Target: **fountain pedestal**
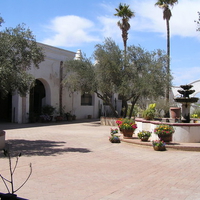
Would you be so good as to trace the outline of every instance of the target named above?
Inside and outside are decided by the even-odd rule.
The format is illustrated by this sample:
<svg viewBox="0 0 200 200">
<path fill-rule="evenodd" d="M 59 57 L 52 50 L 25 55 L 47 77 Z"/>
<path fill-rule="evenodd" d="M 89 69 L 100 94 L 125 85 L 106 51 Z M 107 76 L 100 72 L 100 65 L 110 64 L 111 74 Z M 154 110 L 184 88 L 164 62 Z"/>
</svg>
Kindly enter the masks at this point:
<svg viewBox="0 0 200 200">
<path fill-rule="evenodd" d="M 190 109 L 191 103 L 193 103 L 197 102 L 199 98 L 193 97 L 189 97 L 189 95 L 194 93 L 196 91 L 194 90 L 189 90 L 194 86 L 190 85 L 181 85 L 182 90 L 178 90 L 178 92 L 183 96 L 173 99 L 177 102 L 182 104 L 182 117 L 181 119 L 183 123 L 190 123 Z"/>
<path fill-rule="evenodd" d="M 184 123 L 190 123 L 190 110 L 191 104 L 189 103 L 182 103 L 182 116 L 181 121 Z"/>
</svg>

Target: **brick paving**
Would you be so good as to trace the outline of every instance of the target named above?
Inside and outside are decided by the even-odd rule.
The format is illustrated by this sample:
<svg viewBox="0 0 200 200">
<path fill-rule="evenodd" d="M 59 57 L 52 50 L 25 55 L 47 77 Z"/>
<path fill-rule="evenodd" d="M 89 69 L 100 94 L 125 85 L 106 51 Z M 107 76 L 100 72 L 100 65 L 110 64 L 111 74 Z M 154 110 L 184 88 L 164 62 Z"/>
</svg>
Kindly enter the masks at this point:
<svg viewBox="0 0 200 200">
<path fill-rule="evenodd" d="M 108 139 L 111 126 L 102 126 L 99 121 L 87 121 L 83 123 L 62 124 L 54 123 L 44 126 L 43 124 L 11 125 L 0 125 L 0 129 L 6 130 L 6 138 L 7 142 L 15 152 L 22 152 L 22 156 L 19 161 L 18 167 L 15 173 L 15 182 L 16 188 L 25 178 L 29 171 L 28 165 L 31 162 L 33 166 L 33 173 L 26 185 L 17 192 L 18 196 L 26 199 L 35 200 L 123 200 L 196 200 L 200 199 L 200 152 L 194 151 L 182 151 L 169 148 L 163 152 L 154 151 L 151 146 L 141 146 L 130 143 L 123 142 L 119 144 L 110 143 Z M 0 174 L 8 176 L 8 161 L 0 155 Z M 6 192 L 6 189 L 0 180 L 0 192 Z"/>
</svg>

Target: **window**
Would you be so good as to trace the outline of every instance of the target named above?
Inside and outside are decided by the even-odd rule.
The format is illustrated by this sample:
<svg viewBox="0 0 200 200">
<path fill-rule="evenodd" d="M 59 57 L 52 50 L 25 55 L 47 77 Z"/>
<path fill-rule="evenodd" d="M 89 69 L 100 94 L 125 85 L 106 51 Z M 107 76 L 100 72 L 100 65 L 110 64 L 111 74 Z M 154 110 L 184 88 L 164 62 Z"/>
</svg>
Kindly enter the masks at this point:
<svg viewBox="0 0 200 200">
<path fill-rule="evenodd" d="M 84 92 L 81 96 L 81 105 L 92 105 L 92 95 L 90 93 L 86 92 Z"/>
</svg>

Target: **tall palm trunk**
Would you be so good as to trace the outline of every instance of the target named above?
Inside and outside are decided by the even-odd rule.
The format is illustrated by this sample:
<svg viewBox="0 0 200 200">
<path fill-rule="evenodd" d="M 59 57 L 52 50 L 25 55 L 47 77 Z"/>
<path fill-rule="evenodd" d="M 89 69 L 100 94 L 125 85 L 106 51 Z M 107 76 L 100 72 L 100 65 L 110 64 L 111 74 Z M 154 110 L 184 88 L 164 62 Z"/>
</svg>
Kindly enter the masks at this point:
<svg viewBox="0 0 200 200">
<path fill-rule="evenodd" d="M 126 66 L 126 62 L 128 61 L 126 59 L 127 55 L 126 57 L 127 49 L 127 37 L 128 33 L 127 35 L 123 37 L 124 47 L 124 68 Z M 124 34 L 123 33 L 123 35 L 124 35 Z"/>
<path fill-rule="evenodd" d="M 167 30 L 167 57 L 168 55 L 167 62 L 167 70 L 168 80 L 166 92 L 166 101 L 169 102 L 169 97 L 170 83 L 169 85 L 170 81 L 170 77 L 169 79 L 170 71 L 170 30 L 169 21 L 167 18 L 166 22 Z"/>
</svg>

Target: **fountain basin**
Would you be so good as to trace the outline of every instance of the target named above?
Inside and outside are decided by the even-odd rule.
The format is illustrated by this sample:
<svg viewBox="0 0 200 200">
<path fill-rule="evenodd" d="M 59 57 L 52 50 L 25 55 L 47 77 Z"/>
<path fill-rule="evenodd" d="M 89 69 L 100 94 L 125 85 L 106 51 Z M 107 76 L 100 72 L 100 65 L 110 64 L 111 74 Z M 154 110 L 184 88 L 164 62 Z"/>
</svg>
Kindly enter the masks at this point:
<svg viewBox="0 0 200 200">
<path fill-rule="evenodd" d="M 200 141 L 200 132 L 199 134 L 200 127 L 200 123 L 171 123 L 167 122 L 149 121 L 142 118 L 136 118 L 136 120 L 135 120 L 138 127 L 135 131 L 135 135 L 137 136 L 138 132 L 142 131 L 140 130 L 150 131 L 152 132 L 152 136 L 150 137 L 150 141 L 159 139 L 157 135 L 155 134 L 154 133 L 154 129 L 155 129 L 157 125 L 164 124 L 172 125 L 173 126 L 175 131 L 173 135 L 172 136 L 172 142 L 177 143 L 199 143 Z"/>
<path fill-rule="evenodd" d="M 185 97 L 177 97 L 179 98 L 175 98 L 174 100 L 179 103 L 194 103 L 198 101 L 199 99 L 200 98 L 193 97 L 189 98 Z"/>
<path fill-rule="evenodd" d="M 192 85 L 180 85 L 181 88 L 185 90 L 188 90 L 192 88 L 194 86 Z"/>
<path fill-rule="evenodd" d="M 154 121 L 146 120 L 142 118 L 136 118 L 135 121 L 137 125 L 137 128 L 134 133 L 136 137 L 141 130 L 147 131 L 151 131 L 152 132 L 152 136 L 149 139 L 150 141 L 159 139 L 157 135 L 155 134 L 154 133 L 154 129 L 155 129 L 157 125 L 164 124 L 172 125 L 174 127 L 175 131 L 172 136 L 172 143 L 200 143 L 200 131 L 199 133 L 200 127 L 200 123 L 172 123 L 166 122 Z M 116 126 L 118 125 L 114 122 L 118 119 L 116 118 L 108 118 L 105 117 L 101 118 L 101 125 Z M 169 119 L 172 120 L 174 119 Z"/>
</svg>

